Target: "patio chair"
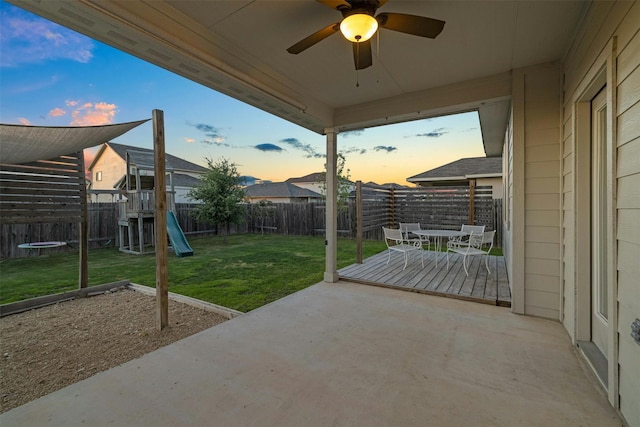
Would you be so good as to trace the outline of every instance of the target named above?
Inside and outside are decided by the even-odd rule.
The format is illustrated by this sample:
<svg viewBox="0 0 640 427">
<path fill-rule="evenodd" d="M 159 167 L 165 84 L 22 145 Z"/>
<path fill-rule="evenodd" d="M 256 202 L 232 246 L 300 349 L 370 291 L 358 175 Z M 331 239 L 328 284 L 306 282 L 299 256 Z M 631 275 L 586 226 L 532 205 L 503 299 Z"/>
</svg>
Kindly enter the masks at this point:
<svg viewBox="0 0 640 427">
<path fill-rule="evenodd" d="M 467 246 L 461 246 L 460 243 L 450 244 L 447 245 L 447 271 L 449 268 L 449 253 L 452 252 L 463 255 L 463 265 L 466 275 L 468 276 L 467 258 L 471 256 L 480 256 L 485 255 L 485 265 L 489 275 L 491 272 L 488 265 L 488 257 L 493 245 L 493 242 L 496 231 L 493 231 L 478 233 L 471 231 L 468 241 Z M 489 248 L 486 250 L 483 249 L 486 244 L 489 244 Z"/>
<path fill-rule="evenodd" d="M 421 230 L 421 226 L 420 223 L 404 223 L 400 222 L 399 227 L 407 241 L 414 243 L 417 241 L 420 241 L 423 250 L 430 250 L 430 240 L 428 236 L 422 235 L 418 235 L 412 234 L 412 231 Z"/>
<path fill-rule="evenodd" d="M 450 238 L 449 242 L 447 244 L 447 248 L 451 247 L 466 248 L 469 242 L 469 235 L 463 235 L 465 236 L 454 237 Z M 472 233 L 478 234 L 480 233 L 484 233 L 485 229 L 484 225 L 480 226 L 463 224 L 461 227 L 461 231 L 471 234 Z"/>
<path fill-rule="evenodd" d="M 420 253 L 422 266 L 424 269 L 424 263 L 422 247 L 420 239 L 411 242 L 406 240 L 401 230 L 399 229 L 392 229 L 383 227 L 383 230 L 388 251 L 388 258 L 387 265 L 389 264 L 392 251 L 398 252 L 404 254 L 404 264 L 403 271 L 407 266 L 409 253 L 419 251 Z"/>
</svg>

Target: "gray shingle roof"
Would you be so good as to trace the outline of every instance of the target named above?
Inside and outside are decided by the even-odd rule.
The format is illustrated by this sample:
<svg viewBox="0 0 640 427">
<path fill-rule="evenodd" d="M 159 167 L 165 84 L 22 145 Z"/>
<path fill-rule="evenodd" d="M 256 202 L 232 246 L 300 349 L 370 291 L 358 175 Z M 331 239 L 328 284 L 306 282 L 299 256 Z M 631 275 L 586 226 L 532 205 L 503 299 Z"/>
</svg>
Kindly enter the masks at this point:
<svg viewBox="0 0 640 427">
<path fill-rule="evenodd" d="M 325 180 L 324 173 L 322 172 L 315 172 L 317 173 L 312 173 L 302 177 L 292 178 L 287 179 L 285 182 L 290 183 L 302 182 L 306 183 L 311 182 L 322 182 Z"/>
<path fill-rule="evenodd" d="M 470 175 L 502 175 L 502 157 L 477 157 L 475 158 L 464 158 L 408 178 L 406 179 L 410 182 L 436 180 L 442 180 L 447 178 L 454 179 L 462 179 Z"/>
<path fill-rule="evenodd" d="M 154 163 L 153 154 L 153 150 L 109 142 L 106 144 L 111 147 L 122 159 L 126 160 L 126 153 L 129 152 L 130 157 L 135 164 L 139 166 L 153 167 Z M 202 173 L 208 169 L 167 153 L 165 153 L 165 166 L 167 170 L 180 170 L 197 172 Z"/>
<path fill-rule="evenodd" d="M 322 195 L 314 191 L 299 187 L 293 184 L 286 182 L 280 182 L 278 183 L 269 183 L 257 184 L 249 186 L 244 189 L 247 196 L 250 197 L 263 197 L 294 198 L 322 198 Z"/>
</svg>

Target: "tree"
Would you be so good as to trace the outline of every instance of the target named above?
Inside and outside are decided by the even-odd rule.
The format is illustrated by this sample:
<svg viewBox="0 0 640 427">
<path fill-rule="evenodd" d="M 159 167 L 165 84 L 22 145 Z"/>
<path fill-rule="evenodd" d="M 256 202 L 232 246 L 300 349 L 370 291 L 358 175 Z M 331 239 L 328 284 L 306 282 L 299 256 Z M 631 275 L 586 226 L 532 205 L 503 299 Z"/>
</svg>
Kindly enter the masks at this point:
<svg viewBox="0 0 640 427">
<path fill-rule="evenodd" d="M 194 216 L 200 221 L 207 222 L 214 225 L 225 224 L 228 235 L 230 223 L 238 224 L 244 219 L 245 207 L 242 203 L 245 196 L 244 191 L 240 186 L 241 179 L 235 163 L 230 163 L 228 159 L 222 158 L 215 162 L 211 159 L 206 158 L 208 170 L 201 178 L 200 184 L 189 191 L 188 195 L 189 199 L 200 201 L 194 211 Z M 226 234 L 223 241 L 226 242 Z"/>
<path fill-rule="evenodd" d="M 346 157 L 341 153 L 337 153 L 337 167 L 336 171 L 337 175 L 337 206 L 339 211 L 345 211 L 348 206 L 348 200 L 350 192 L 351 192 L 352 184 L 350 180 L 350 169 L 345 169 Z M 322 177 L 322 194 L 326 199 L 327 193 L 327 187 L 326 172 L 327 166 L 325 163 L 325 170 Z"/>
</svg>

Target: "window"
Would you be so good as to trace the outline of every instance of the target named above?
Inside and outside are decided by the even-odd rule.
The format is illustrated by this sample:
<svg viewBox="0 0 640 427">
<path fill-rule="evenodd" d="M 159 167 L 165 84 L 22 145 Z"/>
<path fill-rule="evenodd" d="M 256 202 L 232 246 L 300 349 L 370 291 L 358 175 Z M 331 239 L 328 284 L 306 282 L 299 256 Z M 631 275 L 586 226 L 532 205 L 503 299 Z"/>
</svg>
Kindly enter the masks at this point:
<svg viewBox="0 0 640 427">
<path fill-rule="evenodd" d="M 102 173 L 101 171 L 97 171 L 95 175 L 95 180 L 98 181 L 102 181 Z"/>
</svg>

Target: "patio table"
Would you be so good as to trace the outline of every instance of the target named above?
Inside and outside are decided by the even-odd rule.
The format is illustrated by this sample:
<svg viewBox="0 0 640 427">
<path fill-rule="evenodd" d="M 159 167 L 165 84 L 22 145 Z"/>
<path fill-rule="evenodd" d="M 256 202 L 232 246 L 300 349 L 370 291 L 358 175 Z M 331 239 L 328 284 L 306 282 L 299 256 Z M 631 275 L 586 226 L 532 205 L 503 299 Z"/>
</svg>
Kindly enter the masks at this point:
<svg viewBox="0 0 640 427">
<path fill-rule="evenodd" d="M 414 235 L 420 236 L 435 237 L 436 241 L 435 266 L 437 267 L 438 260 L 441 246 L 442 246 L 442 238 L 445 237 L 448 239 L 455 237 L 460 237 L 465 236 L 470 234 L 467 232 L 452 230 L 428 230 L 415 230 L 411 231 Z"/>
</svg>

